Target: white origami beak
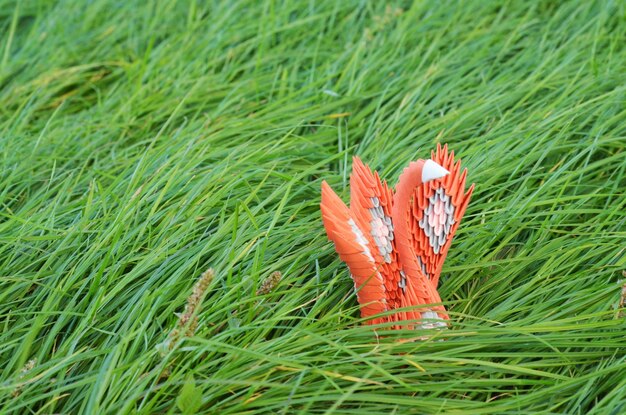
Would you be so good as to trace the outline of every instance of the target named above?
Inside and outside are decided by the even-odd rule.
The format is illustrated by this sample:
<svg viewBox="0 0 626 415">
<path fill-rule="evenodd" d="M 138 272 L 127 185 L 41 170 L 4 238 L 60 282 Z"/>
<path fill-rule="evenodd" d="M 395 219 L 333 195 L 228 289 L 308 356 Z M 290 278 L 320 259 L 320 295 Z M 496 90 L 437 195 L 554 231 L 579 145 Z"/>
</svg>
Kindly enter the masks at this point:
<svg viewBox="0 0 626 415">
<path fill-rule="evenodd" d="M 449 174 L 447 170 L 432 160 L 431 159 L 425 161 L 422 171 L 422 184 L 445 176 Z"/>
</svg>

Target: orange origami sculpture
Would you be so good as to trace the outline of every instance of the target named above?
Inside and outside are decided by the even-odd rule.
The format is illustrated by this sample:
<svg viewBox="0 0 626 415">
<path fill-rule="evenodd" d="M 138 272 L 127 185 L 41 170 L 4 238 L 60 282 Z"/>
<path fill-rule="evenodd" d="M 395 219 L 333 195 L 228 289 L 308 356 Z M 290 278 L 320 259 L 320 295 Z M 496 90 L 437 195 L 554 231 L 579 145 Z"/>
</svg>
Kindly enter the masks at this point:
<svg viewBox="0 0 626 415">
<path fill-rule="evenodd" d="M 438 145 L 436 152 L 432 152 L 431 160 L 419 160 L 410 163 L 400 176 L 395 193 L 356 156 L 353 161 L 353 172 L 350 178 L 351 201 L 349 209 L 324 180 L 322 184 L 321 209 L 324 226 L 340 257 L 348 266 L 354 282 L 362 317 L 366 318 L 393 310 L 414 306 L 428 305 L 424 307 L 415 307 L 367 320 L 371 324 L 422 319 L 432 320 L 417 327 L 442 327 L 449 318 L 444 307 L 436 304 L 441 302 L 437 289 L 441 269 L 454 235 L 469 202 L 474 185 L 465 193 L 466 169 L 461 172 L 460 160 L 454 161 L 454 152 L 448 153 L 447 146 Z M 394 328 L 408 325 L 398 324 Z"/>
</svg>

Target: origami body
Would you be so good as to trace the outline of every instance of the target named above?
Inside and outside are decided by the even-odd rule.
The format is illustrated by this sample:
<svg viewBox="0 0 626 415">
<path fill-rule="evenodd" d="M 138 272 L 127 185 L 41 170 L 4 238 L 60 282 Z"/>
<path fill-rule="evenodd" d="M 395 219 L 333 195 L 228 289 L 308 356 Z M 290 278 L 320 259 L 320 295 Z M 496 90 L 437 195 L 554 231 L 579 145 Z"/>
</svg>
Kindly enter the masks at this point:
<svg viewBox="0 0 626 415">
<path fill-rule="evenodd" d="M 353 170 L 350 180 L 351 201 L 349 209 L 324 180 L 322 184 L 321 207 L 323 222 L 329 238 L 333 241 L 341 259 L 347 264 L 354 281 L 362 317 L 366 318 L 392 310 L 413 306 L 428 305 L 424 307 L 416 307 L 368 320 L 370 324 L 421 319 L 434 319 L 442 321 L 421 325 L 425 327 L 445 326 L 444 320 L 449 318 L 444 307 L 436 304 L 441 302 L 437 289 L 441 269 L 456 230 L 469 202 L 474 185 L 465 193 L 466 169 L 461 172 L 460 160 L 454 161 L 454 153 L 439 145 L 437 151 L 432 153 L 432 160 L 419 160 L 410 163 L 400 176 L 394 193 L 384 182 L 355 156 L 353 163 Z"/>
</svg>

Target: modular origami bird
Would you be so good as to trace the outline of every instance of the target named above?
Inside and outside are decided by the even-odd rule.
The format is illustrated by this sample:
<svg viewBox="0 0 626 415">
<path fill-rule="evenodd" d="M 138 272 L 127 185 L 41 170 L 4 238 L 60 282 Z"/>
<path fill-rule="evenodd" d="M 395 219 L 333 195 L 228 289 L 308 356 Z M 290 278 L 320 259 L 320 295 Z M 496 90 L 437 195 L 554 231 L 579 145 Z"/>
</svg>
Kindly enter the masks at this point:
<svg viewBox="0 0 626 415">
<path fill-rule="evenodd" d="M 353 171 L 350 177 L 350 208 L 341 200 L 326 181 L 322 181 L 321 209 L 324 226 L 340 257 L 347 265 L 353 279 L 362 317 L 370 324 L 394 322 L 393 328 L 424 328 L 445 327 L 449 318 L 440 298 L 437 288 L 442 266 L 456 231 L 467 207 L 474 188 L 474 183 L 465 191 L 467 169 L 461 170 L 460 160 L 456 161 L 452 152 L 438 144 L 437 149 L 431 153 L 431 159 L 412 161 L 400 176 L 394 193 L 383 180 L 357 157 L 353 158 Z M 407 320 L 422 320 L 422 324 L 409 324 Z"/>
</svg>

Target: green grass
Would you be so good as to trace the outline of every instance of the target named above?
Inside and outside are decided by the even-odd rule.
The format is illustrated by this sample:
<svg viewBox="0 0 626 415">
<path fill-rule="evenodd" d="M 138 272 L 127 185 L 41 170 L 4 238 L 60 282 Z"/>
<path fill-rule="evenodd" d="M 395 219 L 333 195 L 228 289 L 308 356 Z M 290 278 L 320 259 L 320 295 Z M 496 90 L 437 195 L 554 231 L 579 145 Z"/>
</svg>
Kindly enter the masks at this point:
<svg viewBox="0 0 626 415">
<path fill-rule="evenodd" d="M 405 2 L 387 7 L 380 2 L 249 2 L 93 1 L 4 1 L 0 9 L 0 399 L 3 413 L 48 414 L 176 413 L 199 404 L 203 413 L 420 413 L 507 414 L 520 413 L 619 414 L 626 412 L 626 321 L 617 310 L 626 262 L 626 8 L 624 2 Z M 393 184 L 409 160 L 426 157 L 438 141 L 447 142 L 462 158 L 477 189 L 444 267 L 440 293 L 451 313 L 452 326 L 425 341 L 400 342 L 417 333 L 377 331 L 361 325 L 349 274 L 325 236 L 319 212 L 320 182 L 325 178 L 347 200 L 351 155 L 359 155 Z M 211 266 L 217 271 L 199 313 L 197 334 L 163 348 L 200 274 Z M 284 273 L 280 284 L 267 295 L 255 295 L 263 280 L 275 269 Z"/>
</svg>

